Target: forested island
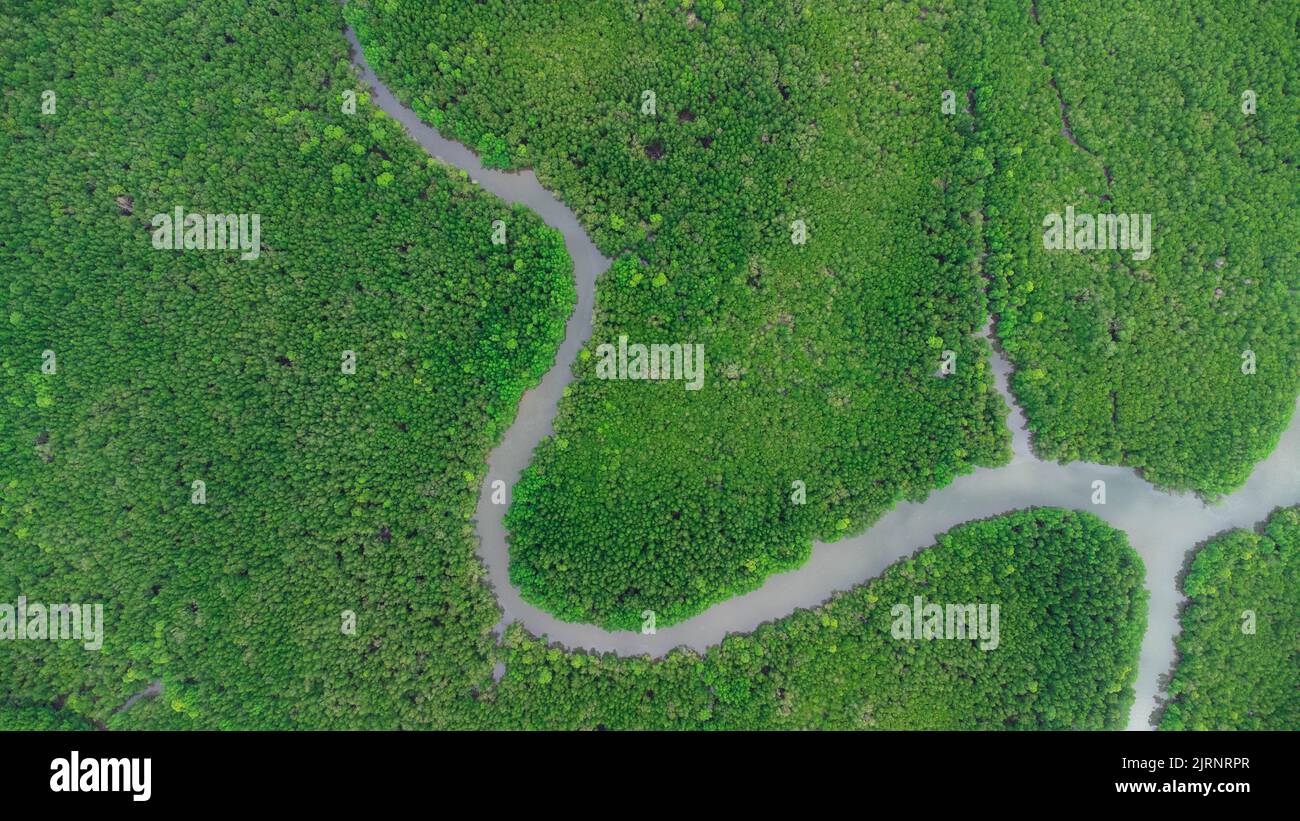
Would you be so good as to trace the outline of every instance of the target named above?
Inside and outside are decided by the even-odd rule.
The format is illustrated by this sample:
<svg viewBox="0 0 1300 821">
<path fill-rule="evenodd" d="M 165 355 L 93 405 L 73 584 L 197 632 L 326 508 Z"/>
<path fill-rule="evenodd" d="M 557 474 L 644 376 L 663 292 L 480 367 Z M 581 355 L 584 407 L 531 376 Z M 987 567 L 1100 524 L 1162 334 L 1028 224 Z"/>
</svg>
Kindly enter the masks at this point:
<svg viewBox="0 0 1300 821">
<path fill-rule="evenodd" d="M 1121 534 L 1090 514 L 1040 507 L 961 526 L 876 578 L 811 609 L 763 625 L 752 634 L 731 636 L 704 656 L 678 651 L 659 662 L 610 655 L 569 654 L 515 630 L 505 639 L 506 676 L 480 712 L 490 726 L 535 728 L 792 729 L 1119 729 L 1126 725 L 1146 612 L 1142 562 Z M 896 638 L 897 605 L 911 606 L 919 596 L 928 602 L 997 604 L 1001 622 L 997 649 L 984 650 L 979 638 Z"/>
<path fill-rule="evenodd" d="M 984 208 L 992 309 L 997 317 L 996 333 L 1016 368 L 1012 387 L 1027 415 L 1038 453 L 1047 458 L 1130 465 L 1158 486 L 1215 497 L 1239 488 L 1256 462 L 1272 451 L 1293 412 L 1300 385 L 1300 235 L 1300 121 L 1293 79 L 1300 74 L 1296 9 L 1268 3 L 1245 17 L 1235 2 L 1130 1 L 1094 5 L 1036 0 L 1027 14 L 1024 3 L 1000 0 L 987 4 L 981 78 L 974 90 L 992 168 Z M 1043 216 L 1072 205 L 1081 211 L 1152 214 L 1151 256 L 1139 261 L 1128 251 L 1053 252 L 1043 248 Z"/>
<path fill-rule="evenodd" d="M 346 12 L 373 63 L 421 117 L 505 167 L 528 166 L 575 211 L 603 252 L 619 259 L 600 281 L 590 348 L 575 366 L 578 378 L 512 500 L 511 579 L 529 600 L 568 620 L 636 630 L 650 609 L 661 625 L 674 623 L 806 561 L 812 542 L 862 530 L 899 499 L 918 498 L 978 465 L 999 465 L 1009 456 L 1004 406 L 990 385 L 987 343 L 975 336 L 989 312 L 978 268 L 980 181 L 989 168 L 970 139 L 972 112 L 943 116 L 938 105 L 955 72 L 974 70 L 955 10 L 887 14 L 847 3 L 793 11 L 781 2 L 647 6 L 605 0 L 528 5 L 489 3 L 454 10 L 444 3 L 350 3 Z M 707 353 L 709 389 L 693 392 L 595 379 L 598 347 L 625 335 L 634 340 L 701 343 Z M 938 376 L 945 350 L 954 355 L 954 373 Z M 797 481 L 806 489 L 803 504 L 793 499 Z"/>
<path fill-rule="evenodd" d="M 1162 730 L 1293 730 L 1300 726 L 1300 508 L 1280 509 L 1256 532 L 1238 530 L 1224 534 L 1197 550 L 1182 586 L 1190 600 L 1182 615 L 1183 633 L 1177 641 L 1180 659 L 1168 689 L 1170 699 L 1159 722 Z"/>
</svg>

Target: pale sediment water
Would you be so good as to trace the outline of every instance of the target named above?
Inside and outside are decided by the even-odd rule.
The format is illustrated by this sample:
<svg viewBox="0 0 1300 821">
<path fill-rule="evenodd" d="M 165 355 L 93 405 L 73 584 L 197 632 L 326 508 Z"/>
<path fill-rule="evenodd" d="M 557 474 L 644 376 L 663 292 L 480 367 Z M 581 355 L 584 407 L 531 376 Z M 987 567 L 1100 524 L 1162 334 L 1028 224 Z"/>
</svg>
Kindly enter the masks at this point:
<svg viewBox="0 0 1300 821">
<path fill-rule="evenodd" d="M 488 475 L 480 494 L 476 518 L 481 556 L 504 616 L 499 628 L 515 620 L 532 632 L 568 648 L 661 656 L 679 645 L 702 651 L 719 643 L 728 633 L 743 633 L 802 608 L 818 606 L 837 591 L 846 590 L 881 573 L 888 565 L 933 543 L 936 536 L 960 524 L 1027 507 L 1052 506 L 1090 511 L 1124 532 L 1145 563 L 1150 598 L 1148 628 L 1143 642 L 1129 729 L 1145 729 L 1161 688 L 1160 680 L 1172 665 L 1181 599 L 1176 582 L 1188 550 L 1225 529 L 1256 527 L 1275 507 L 1300 503 L 1300 413 L 1295 412 L 1274 453 L 1256 466 L 1245 487 L 1209 506 L 1193 496 L 1160 492 L 1129 468 L 1077 462 L 1063 465 L 1033 457 L 1023 415 L 1008 390 L 1009 362 L 994 349 L 991 359 L 995 385 L 1009 405 L 1014 457 L 1009 466 L 978 469 L 931 493 L 922 503 L 901 502 L 863 533 L 830 544 L 814 543 L 811 559 L 797 570 L 769 577 L 760 589 L 720 602 L 703 613 L 648 635 L 630 631 L 612 632 L 587 624 L 565 622 L 524 601 L 509 581 L 507 534 L 503 522 L 506 506 L 491 503 L 492 482 L 501 478 L 512 488 L 539 442 L 548 435 L 563 389 L 572 381 L 571 364 L 591 333 L 596 278 L 610 265 L 587 236 L 573 212 L 540 185 L 532 171 L 509 173 L 484 168 L 476 155 L 462 144 L 444 138 L 400 103 L 368 66 L 353 31 L 347 30 L 356 70 L 373 89 L 372 102 L 402 124 L 411 136 L 434 157 L 465 172 L 483 189 L 510 203 L 521 203 L 562 233 L 574 266 L 578 300 L 554 363 L 540 383 L 524 395 L 514 422 L 488 457 Z M 1106 482 L 1106 505 L 1091 504 L 1093 480 Z"/>
</svg>

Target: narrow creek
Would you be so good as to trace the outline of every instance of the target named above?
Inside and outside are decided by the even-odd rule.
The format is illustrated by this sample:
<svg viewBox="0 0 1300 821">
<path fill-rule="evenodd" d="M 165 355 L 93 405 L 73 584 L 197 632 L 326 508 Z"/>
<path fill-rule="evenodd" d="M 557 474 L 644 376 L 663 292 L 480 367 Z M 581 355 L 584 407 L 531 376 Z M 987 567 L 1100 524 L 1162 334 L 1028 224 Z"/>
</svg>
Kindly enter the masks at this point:
<svg viewBox="0 0 1300 821">
<path fill-rule="evenodd" d="M 351 28 L 346 30 L 356 71 L 373 90 L 372 102 L 403 125 L 411 137 L 436 159 L 462 170 L 483 189 L 510 203 L 521 203 L 562 233 L 574 266 L 578 299 L 554 363 L 539 384 L 524 395 L 515 420 L 487 459 L 488 470 L 475 517 L 481 543 L 479 551 L 504 616 L 497 630 L 514 621 L 564 647 L 659 657 L 681 645 L 701 651 L 718 644 L 727 634 L 750 632 L 761 624 L 822 603 L 837 591 L 846 590 L 881 573 L 888 565 L 933 543 L 936 536 L 964 522 L 1031 506 L 1054 506 L 1090 511 L 1124 532 L 1145 563 L 1150 600 L 1148 629 L 1143 642 L 1129 729 L 1145 729 L 1173 660 L 1181 599 L 1176 582 L 1188 550 L 1219 533 L 1232 528 L 1254 528 L 1276 507 L 1300 502 L 1300 412 L 1293 411 L 1291 423 L 1271 455 L 1256 466 L 1244 488 L 1210 506 L 1193 496 L 1160 492 L 1129 468 L 1077 462 L 1066 465 L 1038 460 L 1031 452 L 1024 416 L 1008 390 L 1009 364 L 994 345 L 991 361 L 996 386 L 1010 408 L 1014 457 L 1010 465 L 995 469 L 979 468 L 917 503 L 901 502 L 862 534 L 832 543 L 814 543 L 811 559 L 797 570 L 770 577 L 759 590 L 718 603 L 704 613 L 651 634 L 607 631 L 593 625 L 564 622 L 526 602 L 509 582 L 507 533 L 502 522 L 507 506 L 491 504 L 491 482 L 500 479 L 512 488 L 540 440 L 548 435 L 563 389 L 572 381 L 571 364 L 591 333 L 596 278 L 609 266 L 569 209 L 540 185 L 532 171 L 509 173 L 484 168 L 471 149 L 443 137 L 401 104 L 372 71 Z M 1092 505 L 1092 481 L 1106 481 L 1106 505 Z"/>
</svg>

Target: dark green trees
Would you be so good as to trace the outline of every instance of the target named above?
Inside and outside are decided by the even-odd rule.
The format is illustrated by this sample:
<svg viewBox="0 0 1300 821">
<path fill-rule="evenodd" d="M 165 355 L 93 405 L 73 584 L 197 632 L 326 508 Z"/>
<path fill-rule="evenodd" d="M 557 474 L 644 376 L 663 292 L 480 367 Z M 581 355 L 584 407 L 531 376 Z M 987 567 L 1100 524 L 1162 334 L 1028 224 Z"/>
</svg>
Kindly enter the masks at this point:
<svg viewBox="0 0 1300 821">
<path fill-rule="evenodd" d="M 1240 488 L 1255 463 L 1273 450 L 1294 409 L 1300 382 L 1300 118 L 1295 78 L 1300 75 L 1296 4 L 1267 4 L 1244 16 L 1238 3 L 1119 2 L 1100 5 L 1043 0 L 1033 3 L 990 1 L 983 37 L 984 72 L 975 90 L 977 120 L 988 133 L 989 156 L 996 168 L 987 185 L 988 270 L 999 338 L 1017 369 L 1012 383 L 1043 457 L 1132 465 L 1157 485 L 1214 496 Z M 1154 234 L 1149 259 L 1128 250 L 1057 251 L 1044 249 L 1042 220 L 1071 206 L 1081 213 L 1150 214 Z"/>
<path fill-rule="evenodd" d="M 805 561 L 809 542 L 859 530 L 900 498 L 916 498 L 976 464 L 997 464 L 1004 456 L 1000 403 L 988 391 L 984 345 L 970 336 L 985 320 L 984 284 L 1040 456 L 1133 465 L 1158 485 L 1216 495 L 1236 488 L 1277 441 L 1300 388 L 1297 132 L 1293 8 L 1271 6 L 1246 24 L 1224 3 L 1194 13 L 1177 5 L 1124 4 L 1085 12 L 1058 2 L 861 8 L 857 3 L 791 9 L 784 4 L 481 3 L 470 7 L 431 1 L 411 4 L 352 3 L 348 12 L 380 69 L 424 117 L 501 164 L 529 165 L 570 203 L 606 253 L 627 253 L 602 282 L 591 348 L 614 341 L 703 343 L 709 362 L 706 388 L 597 380 L 594 356 L 577 363 L 579 378 L 516 495 L 512 514 L 512 578 L 530 599 L 566 619 L 635 628 L 645 608 L 671 623 Z M 1151 217 L 1150 256 L 1127 249 L 1064 253 L 1043 248 L 1043 219 L 1064 210 Z M 934 379 L 945 350 L 959 363 L 955 375 Z M 795 480 L 807 487 L 807 506 L 789 504 Z"/>
<path fill-rule="evenodd" d="M 1236 530 L 1215 538 L 1197 552 L 1182 587 L 1190 600 L 1182 614 L 1183 631 L 1176 641 L 1180 657 L 1169 687 L 1169 700 L 1159 725 L 1163 729 L 1259 729 L 1294 730 L 1300 726 L 1300 506 L 1276 511 L 1260 532 Z"/>
<path fill-rule="evenodd" d="M 976 465 L 1004 460 L 1003 406 L 987 378 L 987 344 L 972 336 L 987 316 L 977 269 L 978 176 L 987 170 L 967 145 L 970 115 L 940 111 L 961 14 L 951 4 L 866 10 L 859 4 L 822 4 L 793 11 L 785 2 L 655 5 L 603 2 L 350 4 L 348 13 L 376 69 L 431 123 L 494 157 L 504 150 L 514 165 L 528 165 L 572 207 L 606 254 L 626 253 L 598 284 L 596 323 L 590 344 L 576 367 L 578 378 L 512 500 L 511 577 L 529 599 L 565 619 L 635 629 L 647 608 L 668 625 L 806 561 L 813 538 L 830 540 L 862 529 L 900 498 L 918 498 Z M 633 343 L 701 344 L 707 361 L 704 388 L 688 392 L 680 384 L 598 379 L 596 349 L 623 336 Z M 948 350 L 957 369 L 944 379 L 937 374 Z M 805 487 L 806 504 L 793 503 L 796 481 Z"/>
<path fill-rule="evenodd" d="M 549 366 L 575 295 L 561 237 L 523 209 L 510 210 L 435 163 L 386 116 L 369 106 L 350 69 L 338 5 L 237 3 L 198 8 L 182 1 L 135 4 L 33 2 L 6 5 L 1 18 L 0 257 L 6 306 L 0 325 L 0 600 L 102 603 L 106 625 L 102 650 L 86 651 L 76 642 L 5 641 L 0 648 L 0 687 L 26 704 L 54 704 L 99 720 L 154 678 L 166 681 L 161 698 L 112 719 L 132 726 L 163 713 L 153 726 L 252 727 L 429 727 L 453 723 L 454 704 L 491 682 L 488 632 L 499 616 L 475 556 L 471 516 L 490 444 L 513 415 L 521 392 Z M 193 212 L 260 213 L 262 251 L 254 261 L 226 252 L 155 250 L 150 217 L 179 205 Z M 495 219 L 511 223 L 506 246 L 490 242 Z M 42 91 L 56 91 L 57 109 L 43 113 Z M 45 349 L 57 355 L 54 373 L 42 372 Z"/>
<path fill-rule="evenodd" d="M 492 698 L 486 719 L 501 727 L 717 728 L 974 729 L 1122 728 L 1127 722 L 1146 612 L 1142 562 L 1122 535 L 1091 514 L 1045 508 L 1020 511 L 957 527 L 911 558 L 894 564 L 880 576 L 817 607 L 763 625 L 750 635 L 733 635 L 703 656 L 679 650 L 662 661 L 564 653 L 516 631 L 507 638 L 507 672 Z M 951 605 L 998 607 L 997 644 L 982 638 L 895 639 L 896 605 L 913 606 L 917 597 L 946 609 Z"/>
<path fill-rule="evenodd" d="M 475 558 L 471 516 L 485 452 L 550 359 L 572 303 L 568 261 L 557 235 L 441 170 L 360 98 L 354 115 L 341 108 L 353 82 L 334 4 L 30 2 L 0 10 L 0 288 L 0 600 L 97 601 L 108 614 L 104 650 L 19 642 L 0 647 L 4 726 L 217 727 L 1115 727 L 1124 724 L 1144 617 L 1141 565 L 1120 536 L 1087 515 L 1038 509 L 965 526 L 880 578 L 699 655 L 675 652 L 662 662 L 567 653 L 513 628 L 500 649 L 489 634 L 499 615 Z M 1161 483 L 1214 493 L 1234 486 L 1271 444 L 1294 399 L 1296 375 L 1294 15 L 1281 6 L 1244 24 L 1229 6 L 1093 9 L 1085 19 L 1054 2 L 966 4 L 613 3 L 363 4 L 350 7 L 372 61 L 429 121 L 480 150 L 490 166 L 534 165 L 618 262 L 601 284 L 594 346 L 618 339 L 705 344 L 707 387 L 598 381 L 590 357 L 514 500 L 514 576 L 534 599 L 564 616 L 632 627 L 647 606 L 672 622 L 804 560 L 810 541 L 862 529 L 881 511 L 1006 456 L 1000 404 L 987 381 L 982 271 L 1043 454 L 1133 463 Z M 1295 721 L 1285 644 L 1255 644 L 1244 658 L 1259 678 L 1237 692 L 1209 668 L 1238 658 L 1189 622 L 1175 702 L 1166 719 L 1192 726 Z M 1154 212 L 1158 242 L 1147 267 L 1115 253 L 1057 259 L 1041 249 L 1042 215 L 1071 203 Z M 149 247 L 151 215 L 173 208 L 262 215 L 261 255 L 162 253 Z M 930 602 L 1000 606 L 1000 644 L 894 639 L 891 608 L 919 596 Z M 1292 584 L 1271 557 L 1259 582 L 1269 615 Z M 156 676 L 167 682 L 162 697 L 111 711 Z M 488 241 L 496 218 L 512 223 L 507 248 Z M 1237 113 L 1246 83 L 1259 94 L 1256 114 Z M 1139 123 L 1149 146 L 1125 144 L 1127 123 Z M 1209 603 L 1226 585 L 1214 579 L 1192 595 Z M 1243 344 L 1257 354 L 1257 374 L 1241 373 Z M 944 351 L 954 351 L 957 372 L 936 377 Z M 1238 567 L 1221 557 L 1202 576 Z"/>
</svg>

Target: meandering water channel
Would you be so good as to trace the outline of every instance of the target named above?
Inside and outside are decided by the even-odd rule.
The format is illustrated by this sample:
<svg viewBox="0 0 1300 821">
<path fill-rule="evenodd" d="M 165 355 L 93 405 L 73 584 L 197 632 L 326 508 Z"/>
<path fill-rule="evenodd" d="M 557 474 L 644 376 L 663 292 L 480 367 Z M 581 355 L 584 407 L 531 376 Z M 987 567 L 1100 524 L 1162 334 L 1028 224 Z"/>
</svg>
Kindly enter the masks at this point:
<svg viewBox="0 0 1300 821">
<path fill-rule="evenodd" d="M 1150 592 L 1149 626 L 1143 642 L 1129 729 L 1145 729 L 1173 660 L 1179 602 L 1176 581 L 1188 550 L 1227 528 L 1254 528 L 1276 507 L 1300 502 L 1300 411 L 1296 412 L 1271 457 L 1257 465 L 1244 488 L 1210 506 L 1193 496 L 1159 492 L 1130 468 L 1076 462 L 1066 465 L 1038 460 L 1031 452 L 1024 416 L 1008 390 L 1009 362 L 994 348 L 992 363 L 996 386 L 1009 405 L 1014 457 L 1008 467 L 976 469 L 918 503 L 901 502 L 864 533 L 832 543 L 815 543 L 810 561 L 794 571 L 771 576 L 761 588 L 718 604 L 695 617 L 647 635 L 634 632 L 611 632 L 592 625 L 564 622 L 523 600 L 509 581 L 504 505 L 491 504 L 491 484 L 499 478 L 512 488 L 540 440 L 548 435 L 563 389 L 572 380 L 571 363 L 591 333 L 596 278 L 609 266 L 569 209 L 540 185 L 532 171 L 509 173 L 484 168 L 475 154 L 462 144 L 445 139 L 400 103 L 366 63 L 359 42 L 350 28 L 346 32 L 357 72 L 373 89 L 372 102 L 402 124 L 413 139 L 438 160 L 465 171 L 480 187 L 507 202 L 525 205 L 562 234 L 574 265 L 578 301 L 555 361 L 538 386 L 525 393 L 514 422 L 491 453 L 476 515 L 481 557 L 504 615 L 498 630 L 513 621 L 565 647 L 658 657 L 681 645 L 702 651 L 734 632 L 750 632 L 760 624 L 824 602 L 832 594 L 868 580 L 899 559 L 933 543 L 937 535 L 962 523 L 1032 506 L 1056 506 L 1090 511 L 1125 533 L 1146 564 L 1146 586 Z M 1106 505 L 1092 505 L 1092 481 L 1106 481 Z"/>
</svg>

